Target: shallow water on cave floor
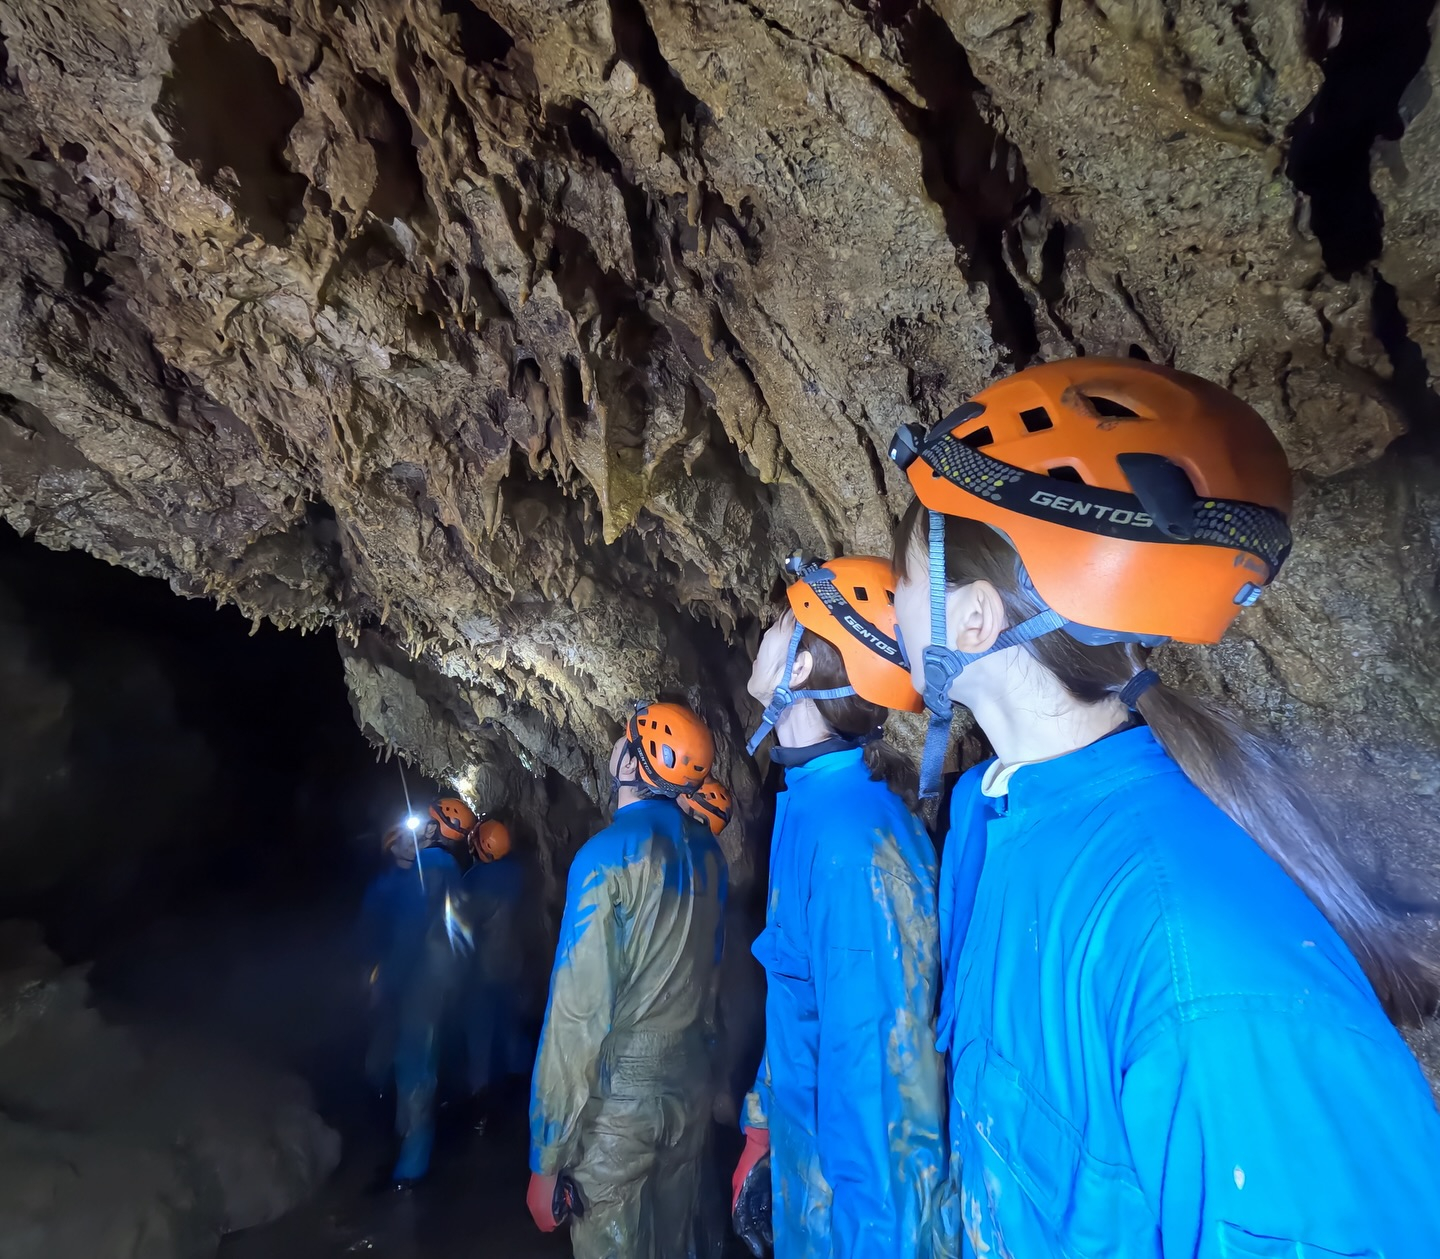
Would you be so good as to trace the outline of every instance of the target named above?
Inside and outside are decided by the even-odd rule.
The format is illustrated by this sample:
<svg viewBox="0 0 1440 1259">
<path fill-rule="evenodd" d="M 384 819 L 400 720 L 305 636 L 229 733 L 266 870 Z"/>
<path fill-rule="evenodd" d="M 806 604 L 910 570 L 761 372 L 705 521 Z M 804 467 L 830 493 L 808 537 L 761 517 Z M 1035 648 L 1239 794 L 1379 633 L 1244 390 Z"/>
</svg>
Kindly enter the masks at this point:
<svg viewBox="0 0 1440 1259">
<path fill-rule="evenodd" d="M 389 1115 L 377 1102 L 373 1114 L 346 1128 L 346 1153 L 340 1167 L 312 1201 L 273 1224 L 230 1235 L 220 1244 L 219 1259 L 336 1259 L 360 1256 L 381 1259 L 470 1259 L 482 1254 L 517 1259 L 547 1259 L 571 1254 L 565 1234 L 541 1235 L 531 1222 L 524 1201 L 528 1181 L 527 1136 L 523 1113 L 495 1120 L 481 1136 L 460 1117 L 442 1110 L 431 1174 L 418 1188 L 400 1195 L 376 1185 L 395 1152 L 384 1125 Z"/>
<path fill-rule="evenodd" d="M 476 1133 L 463 1112 L 442 1107 L 430 1177 L 414 1190 L 399 1195 L 383 1187 L 379 1178 L 395 1154 L 387 1126 L 393 1112 L 375 1101 L 367 1114 L 354 1113 L 345 1133 L 346 1151 L 342 1164 L 313 1200 L 275 1223 L 228 1236 L 221 1244 L 218 1259 L 474 1259 L 478 1256 L 502 1256 L 506 1259 L 548 1259 L 572 1253 L 565 1232 L 544 1236 L 535 1229 L 524 1202 L 528 1179 L 528 1129 L 522 1107 L 491 1121 L 483 1135 Z M 722 1168 L 733 1165 L 741 1141 L 735 1132 L 717 1129 L 712 1190 L 724 1194 Z M 725 1259 L 748 1255 L 721 1224 Z"/>
</svg>

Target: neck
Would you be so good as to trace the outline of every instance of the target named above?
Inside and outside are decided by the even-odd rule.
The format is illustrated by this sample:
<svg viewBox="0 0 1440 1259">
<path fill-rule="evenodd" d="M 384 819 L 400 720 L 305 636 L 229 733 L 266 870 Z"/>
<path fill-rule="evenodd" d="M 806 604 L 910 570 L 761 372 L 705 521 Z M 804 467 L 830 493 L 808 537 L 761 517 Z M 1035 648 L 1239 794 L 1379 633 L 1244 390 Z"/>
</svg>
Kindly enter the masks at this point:
<svg viewBox="0 0 1440 1259">
<path fill-rule="evenodd" d="M 622 786 L 618 792 L 616 806 L 617 810 L 631 804 L 639 802 L 645 798 L 636 789 Z"/>
<path fill-rule="evenodd" d="M 803 698 L 792 704 L 782 712 L 775 725 L 775 735 L 777 743 L 785 747 L 803 748 L 824 742 L 834 736 L 834 732 L 824 720 L 814 702 Z"/>
<path fill-rule="evenodd" d="M 1000 762 L 1006 765 L 1053 759 L 1093 743 L 1115 729 L 1126 719 L 1126 709 L 1116 698 L 1087 704 L 1074 698 L 1051 672 L 1022 651 L 1003 653 L 1013 659 L 1003 661 L 994 656 L 997 666 L 975 680 L 974 693 L 960 697 L 988 738 Z"/>
</svg>

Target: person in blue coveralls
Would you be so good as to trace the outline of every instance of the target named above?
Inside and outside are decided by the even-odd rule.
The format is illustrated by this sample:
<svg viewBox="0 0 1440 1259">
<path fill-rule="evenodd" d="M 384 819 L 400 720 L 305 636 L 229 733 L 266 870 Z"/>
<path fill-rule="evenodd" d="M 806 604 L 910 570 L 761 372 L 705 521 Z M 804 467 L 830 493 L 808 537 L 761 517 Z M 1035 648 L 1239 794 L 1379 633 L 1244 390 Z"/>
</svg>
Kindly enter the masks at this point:
<svg viewBox="0 0 1440 1259">
<path fill-rule="evenodd" d="M 788 608 L 763 637 L 748 690 L 768 707 L 749 748 L 752 754 L 773 727 L 777 744 L 771 758 L 784 766 L 785 786 L 777 800 L 770 864 L 766 926 L 752 950 L 767 972 L 766 1049 L 754 1089 L 745 1102 L 746 1147 L 733 1178 L 735 1229 L 758 1256 L 765 1240 L 749 1197 L 766 1191 L 766 1155 L 776 1259 L 905 1259 L 927 1256 L 933 1209 L 944 1171 L 941 1061 L 934 1045 L 939 982 L 936 853 L 926 830 L 883 776 L 900 761 L 879 739 L 887 708 L 919 709 L 895 634 L 892 567 L 885 559 L 850 557 L 804 567 L 788 591 Z"/>
<path fill-rule="evenodd" d="M 375 1004 L 385 1013 L 383 1026 L 393 1027 L 393 1038 L 373 1043 L 368 1067 L 373 1077 L 393 1071 L 396 1088 L 396 1129 L 401 1149 L 388 1181 L 397 1189 L 406 1189 L 426 1176 L 434 1137 L 439 1032 L 463 973 L 464 951 L 458 951 L 447 927 L 447 907 L 458 903 L 467 835 L 476 817 L 462 800 L 444 797 L 433 804 L 420 825 L 397 837 L 390 848 L 397 858 L 395 868 L 380 875 L 367 894 L 362 913 L 364 934 L 375 962 L 371 974 Z"/>
<path fill-rule="evenodd" d="M 519 914 L 525 879 L 520 862 L 512 854 L 512 838 L 508 825 L 495 817 L 485 817 L 469 832 L 469 846 L 474 862 L 463 876 L 467 921 L 474 938 L 461 1005 L 467 1050 L 469 1091 L 477 1106 L 475 1129 L 483 1132 L 491 1110 L 502 1100 L 497 1094 L 512 1076 L 528 1072 L 534 1062 L 524 1043 L 517 997 L 524 961 Z"/>
<path fill-rule="evenodd" d="M 378 1095 L 385 1095 L 393 1081 L 393 1066 L 398 1014 L 397 1002 L 383 964 L 390 950 L 395 922 L 404 911 L 407 900 L 418 893 L 415 863 L 419 850 L 419 831 L 399 824 L 389 829 L 382 838 L 383 867 L 366 887 L 359 916 L 357 950 L 365 970 L 370 1032 L 365 1062 L 365 1078 Z"/>
<path fill-rule="evenodd" d="M 700 1188 L 715 1090 L 713 1052 L 728 868 L 709 827 L 682 812 L 676 801 L 701 789 L 709 776 L 715 754 L 711 733 L 691 710 L 676 703 L 641 704 L 612 750 L 610 768 L 615 804 L 613 822 L 579 849 L 569 871 L 566 901 L 531 1094 L 531 1181 L 526 1201 L 536 1225 L 546 1232 L 569 1220 L 575 1259 L 682 1259 L 698 1252 Z"/>
<path fill-rule="evenodd" d="M 1289 551 L 1290 475 L 1282 449 L 1255 411 L 1215 384 L 1144 361 L 1086 358 L 1034 367 L 988 387 L 931 432 L 902 428 L 891 449 L 919 497 L 896 533 L 896 612 L 915 678 L 932 714 L 921 791 L 938 789 L 952 702 L 968 707 L 997 755 L 963 775 L 952 793 L 941 881 L 942 1043 L 950 1058 L 950 1181 L 936 1238 L 940 1255 L 1131 1259 L 1416 1259 L 1440 1254 L 1440 1118 L 1420 1069 L 1391 1023 L 1416 1021 L 1436 1007 L 1434 971 L 1411 951 L 1360 886 L 1311 802 L 1275 750 L 1220 707 L 1167 686 L 1146 663 L 1160 642 L 1213 643 L 1273 579 Z"/>
</svg>

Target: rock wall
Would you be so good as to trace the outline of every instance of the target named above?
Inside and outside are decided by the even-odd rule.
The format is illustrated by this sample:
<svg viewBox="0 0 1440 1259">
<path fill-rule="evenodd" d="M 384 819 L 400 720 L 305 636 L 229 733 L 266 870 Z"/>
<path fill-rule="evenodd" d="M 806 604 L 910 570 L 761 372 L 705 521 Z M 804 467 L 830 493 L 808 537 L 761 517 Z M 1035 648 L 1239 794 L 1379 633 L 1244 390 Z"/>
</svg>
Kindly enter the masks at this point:
<svg viewBox="0 0 1440 1259">
<path fill-rule="evenodd" d="M 1292 456 L 1300 483 L 1297 554 L 1276 588 L 1216 651 L 1172 650 L 1165 666 L 1274 726 L 1324 773 L 1359 850 L 1382 857 L 1412 896 L 1435 896 L 1440 729 L 1437 707 L 1437 439 L 1436 147 L 1440 106 L 1430 101 L 1429 0 L 1399 0 L 1379 19 L 1357 0 L 725 0 L 300 0 L 284 4 L 144 0 L 10 0 L 0 12 L 0 511 L 50 546 L 76 546 L 286 625 L 333 625 L 354 647 L 348 665 L 362 721 L 442 774 L 542 775 L 517 792 L 598 797 L 615 715 L 629 698 L 664 689 L 696 703 L 722 734 L 722 765 L 753 816 L 759 783 L 738 749 L 750 709 L 740 684 L 783 557 L 793 550 L 881 549 L 907 495 L 883 453 L 897 423 L 932 419 L 996 375 L 1045 355 L 1119 352 L 1173 363 L 1233 386 L 1266 416 Z M 743 880 L 749 852 L 733 826 L 726 839 Z"/>
<path fill-rule="evenodd" d="M 0 922 L 0 1232 L 13 1259 L 78 1259 L 121 1254 L 141 1259 L 202 1259 L 215 1253 L 220 1234 L 269 1222 L 305 1199 L 339 1162 L 340 1138 L 318 1119 L 303 1081 L 262 1068 L 219 1045 L 137 1032 L 108 1023 L 92 1009 L 83 968 L 65 968 L 39 941 L 39 932 L 22 922 Z"/>
</svg>

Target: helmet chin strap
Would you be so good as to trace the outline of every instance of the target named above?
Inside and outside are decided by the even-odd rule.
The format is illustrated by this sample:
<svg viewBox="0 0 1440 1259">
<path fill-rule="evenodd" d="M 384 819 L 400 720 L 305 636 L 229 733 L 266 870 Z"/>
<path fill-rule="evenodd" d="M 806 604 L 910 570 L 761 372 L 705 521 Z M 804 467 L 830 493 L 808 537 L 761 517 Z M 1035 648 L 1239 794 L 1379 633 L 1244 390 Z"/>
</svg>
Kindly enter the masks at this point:
<svg viewBox="0 0 1440 1259">
<path fill-rule="evenodd" d="M 948 642 L 945 594 L 946 575 L 944 550 L 945 515 L 929 509 L 929 561 L 931 640 L 922 653 L 925 683 L 924 702 L 930 714 L 922 757 L 920 779 L 920 798 L 934 798 L 940 794 L 944 761 L 954 717 L 954 705 L 950 698 L 951 687 L 967 666 L 997 652 L 1034 639 L 1064 626 L 1067 622 L 1060 614 L 1049 608 L 1002 632 L 987 650 L 976 653 L 958 652 L 944 645 Z"/>
<path fill-rule="evenodd" d="M 797 701 L 804 699 L 819 700 L 844 698 L 857 694 L 852 685 L 820 690 L 792 690 L 790 686 L 795 660 L 805 628 L 797 623 L 789 645 L 785 665 L 780 682 L 775 689 L 770 702 L 765 709 L 761 723 L 746 745 L 747 753 L 753 756 L 760 745 L 773 728 L 783 712 Z"/>
</svg>

